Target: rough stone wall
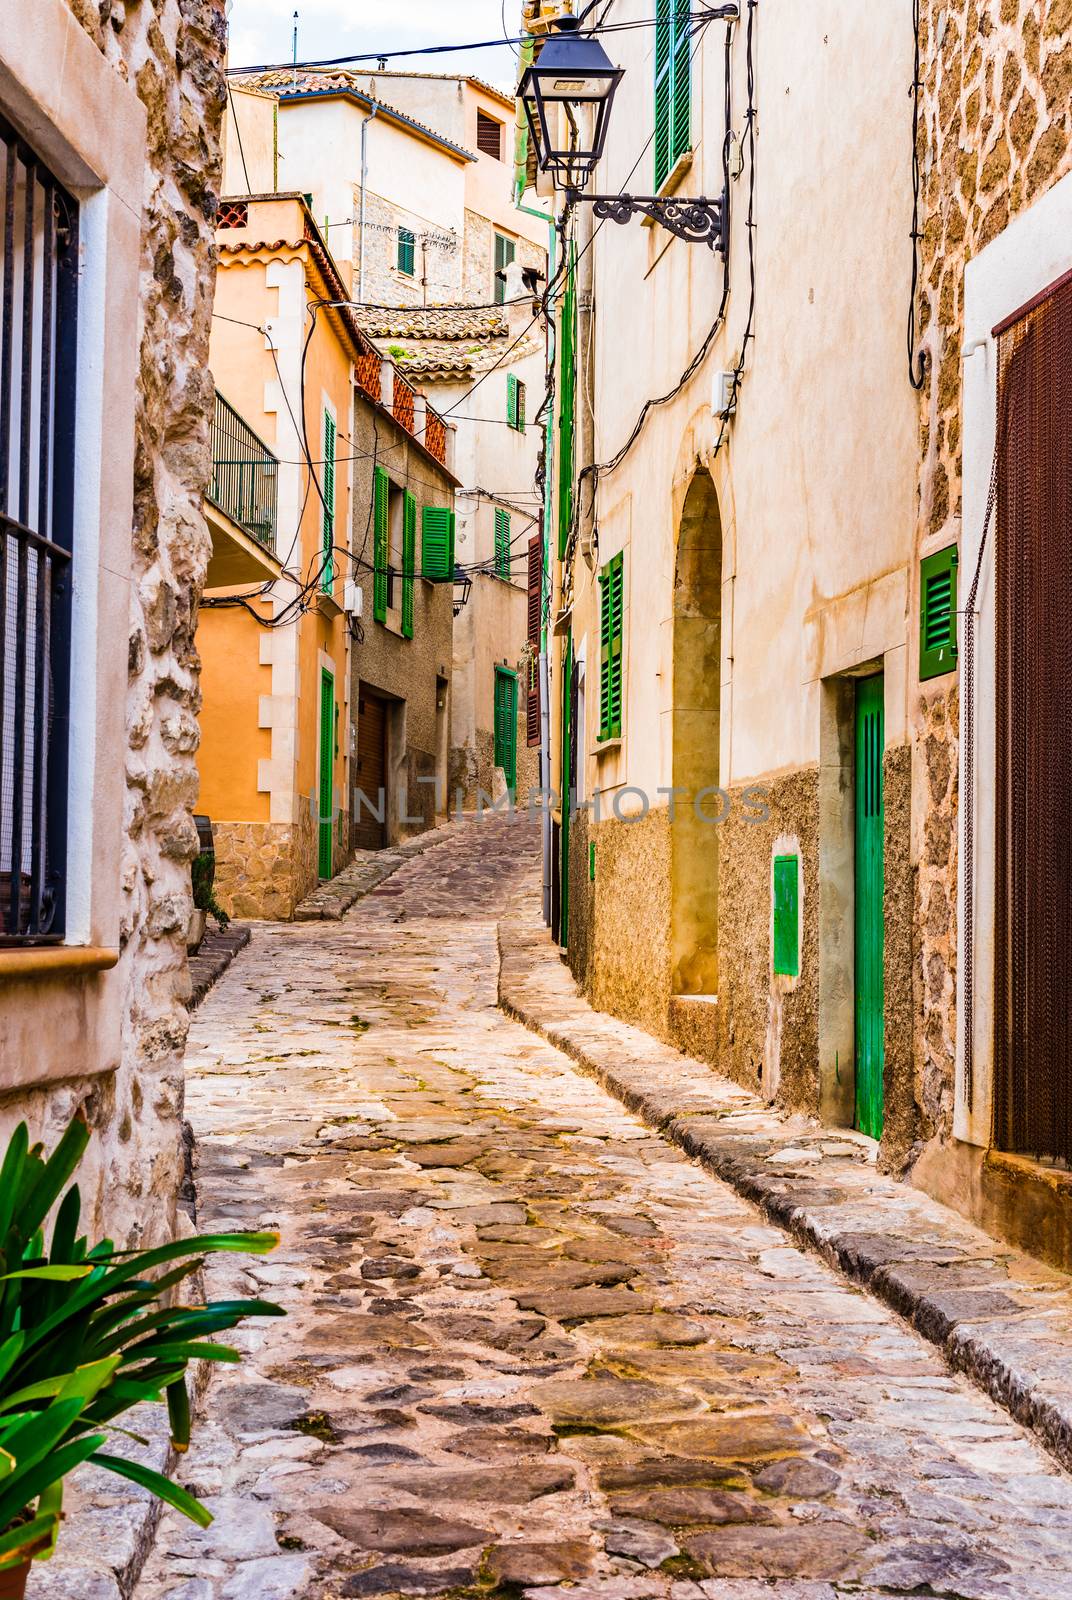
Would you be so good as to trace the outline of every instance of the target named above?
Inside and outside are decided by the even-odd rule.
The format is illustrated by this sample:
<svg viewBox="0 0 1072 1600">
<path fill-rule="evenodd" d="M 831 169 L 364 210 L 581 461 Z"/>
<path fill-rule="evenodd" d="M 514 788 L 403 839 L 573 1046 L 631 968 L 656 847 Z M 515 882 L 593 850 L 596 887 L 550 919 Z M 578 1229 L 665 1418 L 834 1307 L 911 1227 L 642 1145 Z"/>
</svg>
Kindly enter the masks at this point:
<svg viewBox="0 0 1072 1600">
<path fill-rule="evenodd" d="M 884 831 L 884 1120 L 879 1162 L 885 1170 L 901 1174 L 920 1151 L 920 1080 L 913 1068 L 913 978 L 912 913 L 915 891 L 911 853 L 911 746 L 902 743 L 885 751 L 883 781 Z"/>
<path fill-rule="evenodd" d="M 122 1059 L 113 1080 L 93 1086 L 87 1107 L 97 1135 L 93 1153 L 108 1227 L 125 1241 L 170 1234 L 182 1165 L 183 1055 L 187 1030 L 185 930 L 191 908 L 190 862 L 198 847 L 191 814 L 197 799 L 198 689 L 197 610 L 210 544 L 200 504 L 208 472 L 212 384 L 207 365 L 215 266 L 213 230 L 220 171 L 226 32 L 222 0 L 70 0 L 73 13 L 115 69 L 134 86 L 148 113 L 148 177 L 142 227 L 141 305 L 142 339 L 137 404 L 129 660 L 127 782 L 121 939 L 126 985 Z"/>
<path fill-rule="evenodd" d="M 467 209 L 465 215 L 464 259 L 462 263 L 462 298 L 466 303 L 476 305 L 490 303 L 494 297 L 494 238 L 497 230 L 489 219 Z M 546 272 L 546 251 L 520 237 L 516 242 L 516 259 L 524 267 L 534 267 Z"/>
<path fill-rule="evenodd" d="M 961 508 L 961 360 L 964 265 L 1072 167 L 1072 0 L 968 0 L 951 7 L 943 0 L 924 0 L 921 33 L 922 88 L 919 150 L 922 167 L 920 341 L 927 363 L 921 410 L 920 538 L 933 540 L 933 548 L 959 540 Z M 915 1055 L 923 1137 L 948 1137 L 951 1131 L 956 1017 L 956 872 L 958 686 L 953 678 L 942 678 L 922 687 L 913 727 L 917 839 Z"/>
<path fill-rule="evenodd" d="M 295 824 L 240 822 L 218 822 L 214 824 L 216 859 L 215 893 L 223 909 L 238 919 L 289 920 L 297 904 L 318 884 L 318 835 L 311 814 L 303 807 Z M 336 824 L 335 859 L 337 865 L 344 859 L 349 839 L 349 812 L 341 812 Z"/>
<path fill-rule="evenodd" d="M 591 1003 L 664 1038 L 668 1037 L 668 1006 L 670 991 L 670 824 L 666 807 L 651 810 L 644 819 L 626 820 L 606 818 L 593 828 L 597 842 L 597 873 L 591 941 Z"/>
<path fill-rule="evenodd" d="M 372 303 L 403 306 L 430 304 L 457 299 L 462 279 L 462 241 L 423 218 L 368 190 L 364 234 L 364 297 Z M 414 272 L 412 276 L 398 271 L 398 227 L 406 227 L 415 235 Z M 360 224 L 360 186 L 354 186 L 354 215 L 353 271 L 356 290 L 362 231 Z"/>
<path fill-rule="evenodd" d="M 720 1070 L 750 1090 L 764 1089 L 780 1105 L 817 1114 L 819 1102 L 818 1024 L 819 916 L 818 869 L 819 821 L 818 769 L 807 769 L 762 782 L 770 817 L 761 822 L 747 820 L 758 815 L 742 790 L 729 790 L 732 803 L 729 817 L 719 830 L 720 859 L 719 956 Z M 771 878 L 774 841 L 784 841 L 786 854 L 795 848 L 801 857 L 803 881 L 799 979 L 791 986 L 772 977 L 771 934 Z"/>
</svg>

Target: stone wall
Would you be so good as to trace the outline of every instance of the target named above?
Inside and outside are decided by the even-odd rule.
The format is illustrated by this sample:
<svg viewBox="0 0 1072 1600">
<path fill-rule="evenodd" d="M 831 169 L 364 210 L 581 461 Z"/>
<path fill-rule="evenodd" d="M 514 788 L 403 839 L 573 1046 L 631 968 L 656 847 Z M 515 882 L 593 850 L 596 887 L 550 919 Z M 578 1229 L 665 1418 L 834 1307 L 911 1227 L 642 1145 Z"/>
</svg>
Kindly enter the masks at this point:
<svg viewBox="0 0 1072 1600">
<path fill-rule="evenodd" d="M 431 304 L 457 300 L 462 280 L 462 240 L 414 213 L 370 191 L 366 191 L 365 228 L 360 225 L 361 189 L 355 184 L 353 206 L 354 225 L 353 262 L 355 293 L 361 256 L 361 239 L 364 234 L 364 298 L 373 303 L 402 306 Z M 398 270 L 398 228 L 407 227 L 415 236 L 413 275 Z"/>
<path fill-rule="evenodd" d="M 224 910 L 237 919 L 288 920 L 299 902 L 315 888 L 318 882 L 318 839 L 316 826 L 308 808 L 301 806 L 295 824 L 244 822 L 214 822 L 216 861 L 215 894 Z M 349 813 L 343 812 L 337 820 L 335 834 L 335 863 L 344 860 L 349 839 Z"/>
<path fill-rule="evenodd" d="M 98 1210 L 121 1241 L 171 1234 L 182 1163 L 183 1055 L 188 1024 L 185 931 L 191 907 L 190 862 L 198 847 L 191 815 L 197 796 L 198 658 L 194 643 L 197 609 L 210 546 L 200 498 L 208 473 L 212 384 L 208 369 L 208 342 L 215 267 L 213 229 L 219 179 L 226 37 L 223 0 L 69 0 L 74 14 L 116 71 L 134 86 L 148 113 L 147 175 L 142 230 L 141 302 L 142 342 L 137 404 L 127 721 L 127 778 L 121 941 L 126 979 L 122 1058 L 115 1076 L 95 1082 L 85 1096 L 60 1093 L 54 1103 L 63 1118 L 80 1098 L 94 1128 Z"/>
<path fill-rule="evenodd" d="M 959 540 L 961 511 L 961 363 L 964 265 L 1072 167 L 1072 0 L 970 0 L 952 8 L 940 0 L 924 0 L 921 32 L 922 88 L 919 146 L 922 168 L 920 342 L 926 361 L 920 425 L 921 459 L 919 537 L 934 549 Z M 956 1021 L 957 766 L 958 688 L 955 678 L 942 678 L 922 687 L 913 722 L 913 785 L 917 830 L 913 845 L 917 865 L 914 1047 L 923 1138 L 948 1138 L 951 1132 Z"/>
<path fill-rule="evenodd" d="M 465 213 L 464 257 L 461 275 L 463 300 L 469 304 L 478 305 L 492 302 L 494 298 L 494 238 L 497 230 L 491 220 L 467 209 Z M 516 259 L 524 267 L 535 267 L 546 273 L 546 250 L 522 238 L 517 238 L 516 243 Z"/>
</svg>

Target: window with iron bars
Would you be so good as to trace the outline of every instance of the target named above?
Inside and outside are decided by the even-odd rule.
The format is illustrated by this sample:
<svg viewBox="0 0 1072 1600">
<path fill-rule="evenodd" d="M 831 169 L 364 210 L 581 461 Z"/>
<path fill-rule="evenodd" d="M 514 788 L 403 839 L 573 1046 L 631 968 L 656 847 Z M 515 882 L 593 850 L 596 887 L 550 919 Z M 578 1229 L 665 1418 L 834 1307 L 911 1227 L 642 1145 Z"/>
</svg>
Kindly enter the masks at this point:
<svg viewBox="0 0 1072 1600">
<path fill-rule="evenodd" d="M 68 733 L 71 634 L 78 205 L 7 121 L 0 118 L 0 281 L 3 296 L 0 329 L 0 944 L 59 942 L 64 935 L 67 834 Z"/>
</svg>

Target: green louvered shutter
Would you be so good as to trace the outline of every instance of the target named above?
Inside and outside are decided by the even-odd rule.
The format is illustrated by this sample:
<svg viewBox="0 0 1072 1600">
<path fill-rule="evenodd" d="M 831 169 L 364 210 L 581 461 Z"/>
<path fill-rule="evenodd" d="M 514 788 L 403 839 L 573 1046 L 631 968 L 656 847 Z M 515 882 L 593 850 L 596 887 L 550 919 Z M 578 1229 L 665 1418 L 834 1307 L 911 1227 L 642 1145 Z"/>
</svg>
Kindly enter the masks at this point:
<svg viewBox="0 0 1072 1600">
<path fill-rule="evenodd" d="M 671 167 L 670 148 L 671 107 L 673 76 L 673 33 L 671 9 L 677 0 L 656 0 L 654 122 L 655 191 L 660 189 Z"/>
<path fill-rule="evenodd" d="M 322 467 L 322 556 L 321 589 L 328 594 L 332 592 L 335 573 L 334 554 L 336 435 L 335 419 L 325 409 L 323 422 L 324 456 Z"/>
<path fill-rule="evenodd" d="M 518 402 L 518 384 L 515 374 L 507 374 L 506 383 L 506 400 L 507 422 L 513 428 L 517 428 Z"/>
<path fill-rule="evenodd" d="M 416 529 L 416 501 L 412 493 L 406 492 L 404 498 L 403 521 L 401 627 L 404 638 L 413 639 L 414 580 Z"/>
<path fill-rule="evenodd" d="M 957 584 L 958 552 L 954 544 L 927 557 L 921 563 L 920 679 L 924 681 L 955 670 L 957 663 Z"/>
<path fill-rule="evenodd" d="M 689 17 L 687 7 L 684 14 L 679 11 L 675 17 L 672 55 L 673 97 L 671 128 L 670 169 L 691 147 L 691 46 Z"/>
<path fill-rule="evenodd" d="M 511 574 L 511 515 L 500 508 L 495 508 L 495 573 L 498 578 L 509 580 Z"/>
<path fill-rule="evenodd" d="M 623 718 L 622 647 L 624 611 L 624 575 L 623 554 L 619 553 L 600 573 L 600 736 L 602 740 L 620 737 Z"/>
<path fill-rule="evenodd" d="M 389 481 L 386 469 L 377 467 L 374 474 L 374 619 L 380 623 L 386 622 L 388 586 L 388 506 Z"/>
<path fill-rule="evenodd" d="M 425 506 L 422 512 L 422 576 L 433 581 L 452 581 L 454 568 L 455 512 L 444 508 Z"/>
<path fill-rule="evenodd" d="M 397 252 L 397 269 L 405 275 L 413 276 L 415 269 L 415 236 L 410 229 L 402 227 L 398 228 Z"/>
<path fill-rule="evenodd" d="M 681 5 L 681 0 L 656 0 L 654 122 L 655 189 L 660 189 L 680 156 L 691 148 L 691 47 L 689 13 Z"/>
<path fill-rule="evenodd" d="M 576 333 L 576 286 L 575 255 L 574 251 L 571 256 L 561 308 L 559 337 L 560 351 L 559 378 L 559 476 L 558 499 L 558 553 L 560 559 L 564 558 L 572 519 L 574 483 L 575 371 Z"/>
</svg>

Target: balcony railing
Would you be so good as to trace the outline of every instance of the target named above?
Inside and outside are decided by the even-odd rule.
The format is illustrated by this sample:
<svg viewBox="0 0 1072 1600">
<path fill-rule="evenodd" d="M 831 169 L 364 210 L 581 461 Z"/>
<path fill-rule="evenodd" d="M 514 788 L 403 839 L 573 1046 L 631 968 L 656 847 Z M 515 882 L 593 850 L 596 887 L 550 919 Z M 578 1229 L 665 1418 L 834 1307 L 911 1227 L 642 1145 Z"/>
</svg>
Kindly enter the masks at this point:
<svg viewBox="0 0 1072 1600">
<path fill-rule="evenodd" d="M 278 461 L 230 404 L 217 392 L 212 428 L 213 474 L 207 492 L 208 499 L 268 549 L 274 550 L 276 537 L 278 480 Z"/>
</svg>

